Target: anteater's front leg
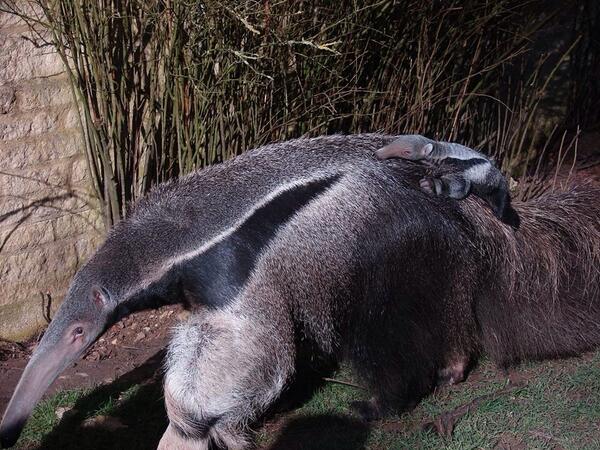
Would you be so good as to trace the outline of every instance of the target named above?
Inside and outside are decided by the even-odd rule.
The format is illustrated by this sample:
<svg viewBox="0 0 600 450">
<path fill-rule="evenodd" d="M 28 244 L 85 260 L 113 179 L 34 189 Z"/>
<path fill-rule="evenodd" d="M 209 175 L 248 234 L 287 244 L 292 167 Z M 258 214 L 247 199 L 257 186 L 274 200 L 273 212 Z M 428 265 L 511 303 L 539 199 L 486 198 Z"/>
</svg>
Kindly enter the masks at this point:
<svg viewBox="0 0 600 450">
<path fill-rule="evenodd" d="M 292 334 L 281 316 L 278 321 L 269 320 L 259 311 L 242 314 L 230 309 L 226 311 L 205 311 L 191 317 L 189 322 L 179 327 L 169 348 L 164 390 L 166 407 L 169 419 L 169 425 L 160 442 L 159 449 L 166 450 L 207 449 L 214 445 L 234 450 L 247 448 L 250 444 L 248 428 L 276 400 L 293 373 L 294 361 L 294 348 L 291 340 Z"/>
</svg>

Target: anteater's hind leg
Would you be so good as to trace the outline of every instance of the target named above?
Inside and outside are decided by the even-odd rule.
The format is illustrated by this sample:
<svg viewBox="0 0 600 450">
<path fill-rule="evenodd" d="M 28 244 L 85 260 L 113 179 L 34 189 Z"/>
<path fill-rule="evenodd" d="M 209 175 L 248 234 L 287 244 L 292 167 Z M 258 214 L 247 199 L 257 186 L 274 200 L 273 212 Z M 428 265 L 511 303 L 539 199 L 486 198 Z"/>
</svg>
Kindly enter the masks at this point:
<svg viewBox="0 0 600 450">
<path fill-rule="evenodd" d="M 470 292 L 464 289 L 455 287 L 451 275 L 443 282 L 433 279 L 420 295 L 411 296 L 401 290 L 409 286 L 410 292 L 417 288 L 410 286 L 411 279 L 399 271 L 398 286 L 392 285 L 394 295 L 378 297 L 380 304 L 372 307 L 382 312 L 358 322 L 355 330 L 356 336 L 349 352 L 350 359 L 374 395 L 369 401 L 352 405 L 363 419 L 374 420 L 388 413 L 399 413 L 413 409 L 421 399 L 432 391 L 440 375 L 448 382 L 458 382 L 463 378 L 469 359 L 475 348 L 470 336 L 475 325 L 468 312 Z M 434 273 L 442 273 L 444 261 L 430 263 Z M 429 269 L 418 264 L 410 267 L 418 273 Z"/>
<path fill-rule="evenodd" d="M 277 399 L 293 372 L 294 356 L 293 336 L 285 317 L 278 317 L 277 321 L 264 317 L 265 310 L 242 313 L 229 310 L 205 311 L 193 316 L 188 322 L 177 329 L 168 352 L 164 392 L 169 425 L 160 442 L 159 449 L 203 449 L 224 447 L 233 450 L 246 448 L 249 444 L 248 427 Z"/>
<path fill-rule="evenodd" d="M 412 410 L 424 396 L 430 392 L 433 386 L 435 377 L 435 368 L 427 366 L 425 360 L 421 363 L 415 360 L 416 367 L 412 367 L 408 363 L 402 368 L 398 367 L 394 371 L 390 366 L 390 360 L 383 362 L 387 367 L 373 367 L 367 381 L 371 391 L 374 395 L 368 400 L 355 402 L 351 404 L 352 409 L 363 419 L 367 421 L 377 420 L 390 413 L 399 413 Z"/>
<path fill-rule="evenodd" d="M 368 326 L 367 334 L 354 346 L 350 356 L 353 364 L 365 382 L 373 396 L 368 401 L 354 402 L 351 407 L 365 420 L 376 420 L 390 413 L 399 413 L 413 409 L 423 397 L 431 391 L 440 365 L 435 351 L 428 351 L 435 345 L 425 327 L 412 327 L 410 323 L 399 321 L 392 325 L 384 322 L 376 326 Z"/>
</svg>

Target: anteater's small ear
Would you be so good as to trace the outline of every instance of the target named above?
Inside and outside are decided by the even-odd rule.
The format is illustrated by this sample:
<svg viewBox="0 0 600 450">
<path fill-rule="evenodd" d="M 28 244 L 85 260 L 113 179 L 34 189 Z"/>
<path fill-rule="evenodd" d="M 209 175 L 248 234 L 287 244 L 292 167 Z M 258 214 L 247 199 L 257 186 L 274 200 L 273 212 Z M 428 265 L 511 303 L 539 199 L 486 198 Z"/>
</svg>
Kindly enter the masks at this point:
<svg viewBox="0 0 600 450">
<path fill-rule="evenodd" d="M 104 308 L 114 306 L 115 303 L 107 289 L 99 286 L 94 286 L 91 291 L 92 301 L 98 306 Z"/>
</svg>

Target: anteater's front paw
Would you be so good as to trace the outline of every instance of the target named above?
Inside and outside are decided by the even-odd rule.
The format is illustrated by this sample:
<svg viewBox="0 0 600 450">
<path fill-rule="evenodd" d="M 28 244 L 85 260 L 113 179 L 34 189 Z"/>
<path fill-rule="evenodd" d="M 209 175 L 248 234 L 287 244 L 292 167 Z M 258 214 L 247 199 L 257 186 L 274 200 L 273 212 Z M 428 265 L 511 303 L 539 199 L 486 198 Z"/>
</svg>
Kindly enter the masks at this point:
<svg viewBox="0 0 600 450">
<path fill-rule="evenodd" d="M 448 363 L 447 366 L 439 370 L 437 374 L 437 386 L 453 385 L 464 381 L 466 376 L 470 360 L 469 356 L 462 355 L 453 357 Z"/>
<path fill-rule="evenodd" d="M 447 386 L 454 385 L 460 383 L 465 380 L 465 375 L 464 371 L 458 368 L 452 367 L 450 368 L 444 368 L 438 372 L 437 385 L 440 386 Z"/>
</svg>

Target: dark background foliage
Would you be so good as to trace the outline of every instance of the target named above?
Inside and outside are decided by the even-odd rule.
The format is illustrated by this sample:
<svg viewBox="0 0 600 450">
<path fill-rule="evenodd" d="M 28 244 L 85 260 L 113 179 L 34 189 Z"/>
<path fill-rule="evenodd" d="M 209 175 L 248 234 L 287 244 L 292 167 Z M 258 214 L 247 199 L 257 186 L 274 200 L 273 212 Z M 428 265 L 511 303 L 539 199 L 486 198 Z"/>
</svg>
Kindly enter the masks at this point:
<svg viewBox="0 0 600 450">
<path fill-rule="evenodd" d="M 477 0 L 463 1 L 405 0 L 331 1 L 215 0 L 35 0 L 44 14 L 27 18 L 46 42 L 56 47 L 69 65 L 74 93 L 81 106 L 88 161 L 96 193 L 101 202 L 107 228 L 125 214 L 128 204 L 158 182 L 231 157 L 247 149 L 273 141 L 319 134 L 373 132 L 418 133 L 441 139 L 459 141 L 495 156 L 505 173 L 522 180 L 538 173 L 541 162 L 561 163 L 576 146 L 578 134 L 599 124 L 600 6 L 595 0 Z M 521 197 L 531 195 L 527 188 L 521 188 Z"/>
</svg>

